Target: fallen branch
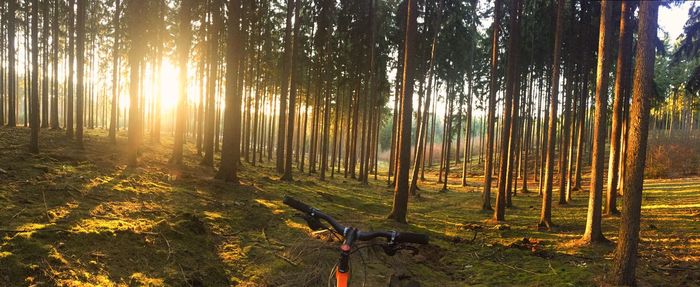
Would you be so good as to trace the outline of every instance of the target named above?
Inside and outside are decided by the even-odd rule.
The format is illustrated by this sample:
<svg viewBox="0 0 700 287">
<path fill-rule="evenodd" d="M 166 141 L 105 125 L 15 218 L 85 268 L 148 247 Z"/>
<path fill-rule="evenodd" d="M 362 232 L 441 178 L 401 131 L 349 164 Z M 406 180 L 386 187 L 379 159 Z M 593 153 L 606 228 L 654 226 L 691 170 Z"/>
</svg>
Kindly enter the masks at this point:
<svg viewBox="0 0 700 287">
<path fill-rule="evenodd" d="M 45 274 L 55 283 L 57 282 L 56 278 L 54 274 L 55 274 L 59 273 L 55 271 L 55 270 L 46 259 L 42 258 L 42 262 L 47 265 L 47 269 L 49 270 L 43 270 L 44 275 Z"/>
<path fill-rule="evenodd" d="M 517 270 L 523 271 L 526 272 L 537 275 L 543 275 L 540 273 L 532 271 L 522 268 L 516 266 L 512 266 L 502 262 L 499 263 L 501 264 L 512 269 Z"/>
<path fill-rule="evenodd" d="M 192 287 L 192 286 L 187 279 L 184 273 L 184 271 L 181 265 L 178 262 L 178 266 L 180 270 L 182 277 L 184 281 L 188 286 Z"/>
<path fill-rule="evenodd" d="M 159 233 L 166 243 L 166 244 L 168 248 L 168 255 L 166 259 L 166 262 L 169 261 L 170 258 L 172 253 L 171 248 L 171 246 L 169 242 L 165 236 L 161 233 Z"/>
<path fill-rule="evenodd" d="M 26 207 L 24 208 L 15 214 L 9 219 L 12 220 L 18 216 L 25 210 L 26 210 Z"/>
<path fill-rule="evenodd" d="M 557 274 L 556 270 L 552 267 L 551 260 L 548 259 L 548 264 L 549 268 L 553 271 L 551 272 L 556 275 Z"/>
<path fill-rule="evenodd" d="M 658 271 L 696 271 L 700 270 L 700 268 L 684 267 L 664 267 L 658 266 L 660 267 L 649 266 L 650 268 L 655 270 Z"/>
<path fill-rule="evenodd" d="M 277 257 L 281 258 L 282 259 L 293 266 L 297 267 L 298 265 L 298 263 L 296 263 L 287 258 L 283 256 L 273 252 L 273 254 Z"/>
<path fill-rule="evenodd" d="M 263 228 L 262 231 L 263 238 L 264 238 L 268 246 L 274 247 L 282 249 L 282 248 L 277 246 L 273 246 L 273 242 L 269 239 L 265 231 L 265 228 Z M 275 241 L 274 244 L 275 245 L 280 245 L 285 247 L 289 247 L 288 246 L 280 242 Z"/>
<path fill-rule="evenodd" d="M 49 213 L 44 190 L 43 189 L 41 190 L 43 202 L 45 209 L 45 213 L 48 222 L 51 222 L 51 218 Z"/>
</svg>

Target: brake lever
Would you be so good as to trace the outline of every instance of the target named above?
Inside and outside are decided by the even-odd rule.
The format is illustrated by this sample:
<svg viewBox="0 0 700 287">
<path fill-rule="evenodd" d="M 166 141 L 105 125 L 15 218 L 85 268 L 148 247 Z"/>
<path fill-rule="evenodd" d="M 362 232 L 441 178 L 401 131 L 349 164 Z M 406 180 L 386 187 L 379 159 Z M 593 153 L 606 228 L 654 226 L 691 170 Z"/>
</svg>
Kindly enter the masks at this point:
<svg viewBox="0 0 700 287">
<path fill-rule="evenodd" d="M 306 214 L 296 214 L 296 216 L 301 217 L 313 231 L 314 231 L 329 229 L 316 218 Z"/>
</svg>

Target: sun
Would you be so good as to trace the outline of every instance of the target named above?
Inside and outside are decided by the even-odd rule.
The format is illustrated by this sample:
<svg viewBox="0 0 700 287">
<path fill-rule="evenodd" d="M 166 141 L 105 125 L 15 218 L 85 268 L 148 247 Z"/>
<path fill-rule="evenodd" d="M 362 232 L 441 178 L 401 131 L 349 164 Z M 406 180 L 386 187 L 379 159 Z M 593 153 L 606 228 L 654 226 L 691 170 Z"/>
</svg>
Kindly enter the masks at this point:
<svg viewBox="0 0 700 287">
<path fill-rule="evenodd" d="M 160 81 L 156 84 L 160 85 L 160 99 L 162 112 L 172 110 L 176 108 L 179 95 L 178 73 L 178 69 L 168 60 L 164 60 L 162 64 L 160 75 Z"/>
</svg>

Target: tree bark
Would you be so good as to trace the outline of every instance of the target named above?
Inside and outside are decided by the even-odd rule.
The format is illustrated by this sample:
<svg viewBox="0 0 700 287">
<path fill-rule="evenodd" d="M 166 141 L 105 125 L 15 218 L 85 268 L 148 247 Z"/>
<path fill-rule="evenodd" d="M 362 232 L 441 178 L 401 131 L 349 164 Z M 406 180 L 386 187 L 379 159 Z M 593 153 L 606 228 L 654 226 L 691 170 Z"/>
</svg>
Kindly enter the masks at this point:
<svg viewBox="0 0 700 287">
<path fill-rule="evenodd" d="M 294 31 L 291 39 L 292 43 L 292 47 L 290 53 L 290 59 L 291 57 L 289 68 L 290 75 L 289 98 L 289 102 L 287 120 L 288 118 L 286 137 L 286 152 L 285 156 L 284 173 L 281 179 L 287 181 L 292 181 L 293 151 L 294 116 L 296 95 L 297 91 L 296 86 L 296 72 L 295 65 L 296 55 L 298 51 L 300 38 L 299 33 L 301 24 L 300 21 L 300 5 L 301 0 L 291 0 L 290 5 L 293 1 L 295 6 L 294 9 Z"/>
<path fill-rule="evenodd" d="M 280 82 L 281 89 L 281 93 L 279 101 L 279 108 L 278 127 L 276 155 L 276 171 L 283 174 L 285 167 L 284 157 L 285 153 L 284 149 L 285 143 L 285 125 L 287 106 L 287 99 L 289 91 L 289 71 L 291 67 L 292 56 L 291 52 L 292 46 L 292 19 L 294 7 L 294 0 L 287 0 L 287 5 L 286 22 L 284 40 L 284 50 L 282 62 L 282 70 Z"/>
<path fill-rule="evenodd" d="M 406 10 L 407 12 L 406 31 L 403 51 L 404 55 L 404 65 L 401 98 L 401 111 L 400 132 L 397 140 L 399 153 L 396 179 L 397 181 L 394 193 L 393 205 L 392 210 L 388 218 L 400 223 L 406 223 L 406 218 L 408 203 L 409 173 L 411 141 L 411 134 L 412 100 L 414 81 L 413 77 L 415 61 L 415 42 L 417 30 L 417 13 L 418 15 L 416 0 L 407 0 Z"/>
<path fill-rule="evenodd" d="M 621 148 L 621 134 L 623 118 L 623 108 L 625 96 L 628 93 L 629 77 L 632 58 L 632 32 L 629 23 L 632 10 L 632 5 L 627 1 L 621 1 L 620 30 L 618 40 L 618 50 L 615 81 L 614 87 L 615 91 L 615 97 L 613 106 L 612 127 L 610 138 L 610 148 L 607 184 L 607 194 L 605 208 L 605 214 L 611 216 L 620 214 L 616 205 L 617 199 L 619 171 Z"/>
<path fill-rule="evenodd" d="M 519 54 L 519 21 L 521 8 L 521 0 L 516 0 L 511 4 L 510 19 L 510 34 L 508 45 L 508 63 L 506 81 L 506 88 L 503 111 L 500 150 L 500 158 L 498 178 L 498 192 L 496 198 L 496 207 L 493 217 L 495 221 L 505 221 L 505 209 L 507 202 L 507 184 L 509 180 L 509 168 L 511 165 L 515 139 L 512 137 L 516 136 L 512 131 L 512 116 L 517 113 L 513 100 L 519 92 L 518 81 L 516 78 L 520 76 L 518 62 Z"/>
<path fill-rule="evenodd" d="M 617 246 L 613 260 L 611 282 L 616 285 L 635 285 L 635 271 L 637 263 L 637 253 L 639 238 L 644 169 L 646 156 L 649 119 L 650 101 L 654 92 L 653 82 L 654 72 L 655 48 L 659 1 L 641 1 L 639 12 L 639 34 L 636 55 L 636 63 L 634 74 L 633 98 L 630 113 L 630 122 L 628 146 L 628 155 L 625 162 L 626 168 L 624 187 L 624 203 Z"/>
<path fill-rule="evenodd" d="M 112 67 L 113 71 L 112 80 L 112 98 L 111 103 L 110 124 L 108 137 L 112 143 L 116 143 L 117 108 L 118 102 L 119 80 L 119 51 L 120 29 L 120 24 L 119 26 L 121 7 L 120 0 L 115 0 L 115 12 L 113 21 L 114 29 L 113 58 Z M 177 150 L 177 143 L 175 148 Z"/>
<path fill-rule="evenodd" d="M 203 144 L 204 156 L 200 164 L 207 166 L 212 166 L 214 157 L 214 140 L 216 129 L 216 103 L 217 83 L 219 52 L 218 48 L 219 44 L 219 34 L 220 28 L 223 22 L 219 5 L 219 0 L 211 0 L 209 10 L 212 15 L 212 21 L 210 26 L 208 46 L 210 55 L 209 59 L 209 74 L 207 78 L 207 95 L 204 119 L 205 122 Z"/>
<path fill-rule="evenodd" d="M 128 139 L 128 160 L 129 166 L 133 167 L 138 164 L 137 160 L 143 134 L 143 120 L 144 104 L 142 100 L 141 79 L 145 64 L 143 60 L 146 45 L 143 33 L 141 27 L 144 15 L 145 3 L 138 1 L 130 1 L 127 7 L 127 12 L 131 21 L 128 26 L 128 35 L 132 42 L 129 53 L 130 79 L 129 89 L 130 99 L 129 116 Z M 82 43 L 80 29 L 82 29 L 78 23 L 78 45 L 77 49 L 78 63 L 78 129 L 80 129 L 82 124 L 82 118 L 80 108 L 81 96 L 83 83 L 82 82 Z M 79 4 L 78 10 L 80 13 L 80 2 L 86 0 L 78 0 Z"/>
<path fill-rule="evenodd" d="M 7 20 L 8 42 L 8 86 L 8 121 L 7 126 L 11 127 L 15 127 L 17 122 L 17 117 L 16 113 L 17 103 L 16 65 L 15 67 L 16 61 L 15 39 L 16 31 L 16 1 L 8 1 L 8 10 L 7 14 L 10 18 Z M 70 17 L 70 22 L 74 18 Z"/>
<path fill-rule="evenodd" d="M 177 165 L 181 165 L 183 157 L 183 146 L 185 142 L 185 133 L 188 115 L 187 89 L 188 85 L 188 59 L 190 48 L 192 35 L 191 28 L 191 14 L 192 4 L 191 0 L 183 0 L 180 5 L 179 17 L 180 17 L 179 27 L 180 29 L 176 49 L 179 68 L 178 79 L 179 83 L 179 96 L 177 105 L 173 153 L 170 162 Z M 235 69 L 234 65 L 230 65 L 226 70 Z M 236 81 L 234 80 L 229 80 L 227 85 Z M 117 22 L 119 17 L 115 17 Z M 236 79 L 235 75 L 232 79 Z M 115 78 L 118 76 L 115 74 Z"/>
<path fill-rule="evenodd" d="M 428 82 L 426 98 L 420 125 L 418 129 L 418 134 L 419 134 L 415 153 L 415 157 L 409 192 L 413 196 L 417 195 L 418 186 L 417 188 L 418 173 L 422 163 L 424 162 L 425 146 L 427 135 L 428 122 L 433 85 L 434 76 L 433 69 L 433 64 L 441 20 L 442 14 L 442 2 L 441 0 L 437 13 L 437 18 L 433 24 L 435 33 L 434 31 L 431 47 L 431 51 L 428 69 Z"/>
<path fill-rule="evenodd" d="M 238 173 L 240 159 L 241 121 L 241 87 L 238 83 L 239 74 L 241 63 L 240 55 L 241 45 L 240 24 L 243 13 L 241 4 L 241 0 L 232 0 L 228 2 L 228 10 L 231 11 L 227 24 L 227 39 L 226 62 L 227 60 L 225 99 L 226 107 L 224 113 L 224 126 L 222 143 L 221 162 L 215 178 L 236 184 L 239 182 Z M 183 38 L 183 44 L 189 45 L 189 41 L 185 42 Z M 183 61 L 184 50 L 180 56 Z M 181 76 L 186 76 L 186 74 L 181 74 Z M 189 28 L 189 20 L 187 24 Z"/>
<path fill-rule="evenodd" d="M 561 60 L 560 56 L 561 50 L 563 26 L 564 18 L 565 0 L 558 0 L 556 10 L 556 21 L 555 40 L 553 54 L 550 103 L 547 135 L 546 156 L 546 162 L 544 176 L 544 188 L 540 220 L 538 224 L 538 228 L 543 229 L 551 229 L 553 225 L 551 221 L 551 202 L 553 182 L 553 178 L 555 159 L 556 128 L 557 122 L 557 103 L 559 91 L 560 64 Z"/>
<path fill-rule="evenodd" d="M 41 51 L 42 55 L 41 65 L 42 69 L 41 74 L 42 83 L 41 86 L 41 128 L 49 128 L 49 88 L 48 90 L 49 83 L 48 70 L 49 72 L 48 59 L 48 39 L 49 29 L 48 10 L 49 4 L 47 0 L 46 2 L 42 3 L 42 17 L 43 27 L 41 39 L 42 47 Z M 35 53 L 39 53 L 38 44 L 38 38 L 37 40 Z M 38 82 L 39 77 L 35 78 Z M 35 8 L 39 10 L 39 7 Z M 38 32 L 38 26 L 37 28 L 37 34 Z M 38 15 L 37 20 L 38 22 Z"/>
<path fill-rule="evenodd" d="M 612 31 L 613 23 L 611 23 L 612 8 L 613 4 L 610 1 L 604 0 L 601 3 L 600 32 L 598 50 L 598 60 L 596 93 L 592 159 L 591 178 L 586 228 L 581 241 L 585 243 L 589 243 L 608 242 L 602 232 L 601 211 L 603 182 L 605 142 L 607 119 L 606 121 L 607 101 L 608 77 L 610 62 L 610 40 L 612 37 Z"/>
<path fill-rule="evenodd" d="M 39 78 L 39 64 L 38 33 L 38 0 L 32 0 L 31 11 L 32 17 L 31 26 L 31 35 L 32 45 L 31 62 L 32 70 L 30 112 L 29 110 L 31 132 L 30 135 L 30 142 L 29 149 L 31 153 L 39 153 L 38 141 L 40 125 L 39 102 L 38 80 Z"/>
<path fill-rule="evenodd" d="M 84 119 L 83 115 L 84 105 L 85 83 L 84 84 L 85 70 L 85 28 L 85 16 L 87 8 L 85 0 L 78 0 L 77 13 L 78 13 L 76 30 L 77 38 L 76 40 L 77 44 L 76 50 L 77 58 L 77 83 L 76 116 L 76 139 L 80 147 L 83 143 L 83 123 Z"/>
<path fill-rule="evenodd" d="M 569 51 L 570 62 L 565 63 L 566 67 L 565 75 L 566 81 L 564 88 L 563 109 L 562 114 L 563 120 L 561 124 L 561 135 L 559 155 L 559 205 L 564 205 L 568 203 L 567 197 L 566 186 L 569 172 L 568 165 L 568 160 L 571 135 L 571 103 L 573 95 L 574 79 L 574 69 L 571 57 L 571 52 Z"/>
<path fill-rule="evenodd" d="M 494 141 L 495 112 L 498 75 L 498 40 L 500 28 L 501 0 L 495 0 L 494 5 L 495 6 L 494 19 L 492 26 L 493 32 L 491 42 L 490 84 L 489 89 L 488 107 L 487 116 L 487 131 L 484 172 L 484 187 L 482 195 L 482 210 L 492 210 L 491 203 L 491 190 L 493 167 Z"/>
</svg>

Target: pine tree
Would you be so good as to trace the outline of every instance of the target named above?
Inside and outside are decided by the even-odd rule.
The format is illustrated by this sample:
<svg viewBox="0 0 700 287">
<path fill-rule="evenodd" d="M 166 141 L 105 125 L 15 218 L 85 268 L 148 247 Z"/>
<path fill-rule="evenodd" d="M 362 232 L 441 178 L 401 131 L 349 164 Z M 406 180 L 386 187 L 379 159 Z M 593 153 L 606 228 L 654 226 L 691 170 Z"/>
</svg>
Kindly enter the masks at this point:
<svg viewBox="0 0 700 287">
<path fill-rule="evenodd" d="M 598 50 L 598 73 L 596 83 L 595 108 L 592 162 L 591 179 L 586 229 L 581 241 L 587 243 L 605 242 L 608 240 L 603 236 L 601 224 L 603 177 L 605 142 L 607 119 L 606 121 L 607 104 L 608 74 L 610 67 L 611 51 L 610 46 L 613 24 L 611 20 L 613 5 L 610 1 L 604 0 L 601 3 L 601 14 Z"/>
<path fill-rule="evenodd" d="M 634 71 L 632 92 L 633 96 L 630 113 L 630 126 L 628 144 L 628 155 L 625 160 L 626 170 L 624 185 L 624 202 L 618 242 L 613 261 L 611 283 L 617 285 L 635 286 L 635 281 L 637 258 L 637 254 L 640 232 L 640 224 L 643 183 L 649 125 L 649 115 L 651 99 L 654 92 L 653 80 L 654 74 L 655 46 L 657 28 L 659 1 L 640 1 L 638 33 L 639 34 L 636 51 L 636 61 Z"/>
<path fill-rule="evenodd" d="M 405 223 L 406 219 L 408 203 L 409 173 L 411 134 L 411 127 L 412 105 L 414 62 L 415 44 L 417 25 L 417 13 L 418 15 L 416 0 L 407 0 L 406 11 L 406 29 L 403 52 L 404 56 L 402 88 L 401 97 L 401 110 L 399 126 L 399 135 L 397 139 L 398 155 L 396 182 L 396 187 L 394 191 L 394 195 L 392 211 L 388 217 L 396 222 Z"/>
</svg>

